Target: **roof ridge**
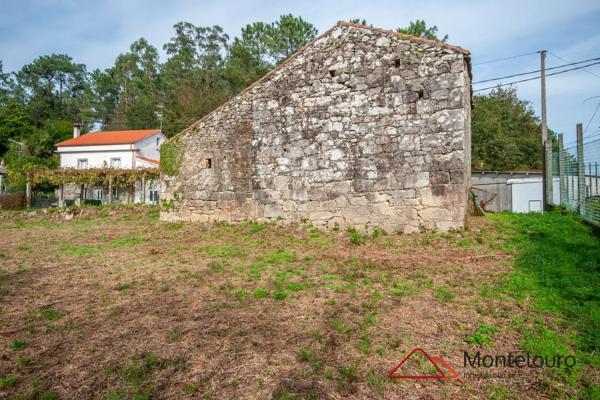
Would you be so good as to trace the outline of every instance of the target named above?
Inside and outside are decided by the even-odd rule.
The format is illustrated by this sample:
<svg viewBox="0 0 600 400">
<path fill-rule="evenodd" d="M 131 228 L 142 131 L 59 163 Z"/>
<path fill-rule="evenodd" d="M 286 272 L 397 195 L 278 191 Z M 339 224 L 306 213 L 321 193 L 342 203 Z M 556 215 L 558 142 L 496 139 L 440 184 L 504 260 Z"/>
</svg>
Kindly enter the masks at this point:
<svg viewBox="0 0 600 400">
<path fill-rule="evenodd" d="M 362 29 L 367 29 L 375 32 L 393 35 L 401 38 L 435 46 L 442 47 L 461 52 L 462 53 L 467 56 L 471 54 L 469 51 L 459 46 L 440 41 L 425 38 L 404 33 L 393 30 L 384 29 L 351 22 L 343 21 L 339 21 L 336 26 L 344 26 L 357 28 Z"/>
<path fill-rule="evenodd" d="M 91 132 L 64 140 L 54 145 L 56 147 L 83 146 L 106 145 L 129 144 L 134 144 L 148 137 L 161 132 L 161 129 L 139 129 L 137 130 L 102 131 Z"/>
<path fill-rule="evenodd" d="M 459 52 L 468 57 L 470 56 L 470 52 L 461 47 L 445 43 L 398 32 L 344 21 L 339 21 L 332 27 L 316 37 L 310 42 L 299 49 L 282 62 L 274 67 L 263 76 L 249 85 L 243 90 L 219 106 L 167 140 L 171 141 L 183 134 L 207 119 L 212 115 L 222 110 L 234 100 L 248 92 L 256 86 L 265 81 L 286 65 L 299 56 L 308 48 L 332 32 L 337 27 L 343 26 L 361 29 L 367 29 L 376 32 L 391 35 L 405 39 L 450 49 Z"/>
</svg>

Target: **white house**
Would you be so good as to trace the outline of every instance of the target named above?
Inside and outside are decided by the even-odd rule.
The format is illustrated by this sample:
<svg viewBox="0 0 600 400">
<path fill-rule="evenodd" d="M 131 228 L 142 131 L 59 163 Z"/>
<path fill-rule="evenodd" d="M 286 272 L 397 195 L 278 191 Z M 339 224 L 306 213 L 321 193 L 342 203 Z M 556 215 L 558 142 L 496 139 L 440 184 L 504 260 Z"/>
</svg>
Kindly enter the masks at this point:
<svg viewBox="0 0 600 400">
<path fill-rule="evenodd" d="M 160 158 L 159 146 L 167 140 L 159 129 L 139 130 L 108 131 L 92 132 L 80 135 L 80 125 L 74 124 L 73 138 L 61 142 L 56 144 L 56 153 L 60 154 L 60 168 L 76 168 L 80 169 L 109 167 L 114 168 L 147 168 L 158 167 Z M 101 200 L 106 196 L 102 187 L 85 188 L 83 199 Z M 158 182 L 146 186 L 145 201 L 158 202 Z M 119 189 L 113 188 L 112 200 L 116 202 L 123 200 L 124 193 L 120 193 Z M 75 189 L 76 193 L 70 191 L 65 196 L 65 200 L 75 200 L 80 197 L 79 189 Z M 142 201 L 141 184 L 137 183 L 135 189 L 135 202 Z"/>
</svg>

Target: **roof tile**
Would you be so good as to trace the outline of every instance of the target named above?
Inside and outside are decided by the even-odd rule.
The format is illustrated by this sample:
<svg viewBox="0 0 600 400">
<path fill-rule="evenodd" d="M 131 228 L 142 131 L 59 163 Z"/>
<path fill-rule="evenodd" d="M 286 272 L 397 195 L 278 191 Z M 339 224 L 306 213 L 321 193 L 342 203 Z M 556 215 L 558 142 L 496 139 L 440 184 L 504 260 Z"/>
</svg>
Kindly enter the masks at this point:
<svg viewBox="0 0 600 400">
<path fill-rule="evenodd" d="M 149 130 L 133 130 L 111 131 L 89 132 L 91 133 L 84 134 L 76 138 L 69 139 L 56 144 L 55 147 L 79 146 L 102 145 L 129 144 L 133 144 L 153 134 L 161 132 L 157 129 L 151 129 Z"/>
</svg>

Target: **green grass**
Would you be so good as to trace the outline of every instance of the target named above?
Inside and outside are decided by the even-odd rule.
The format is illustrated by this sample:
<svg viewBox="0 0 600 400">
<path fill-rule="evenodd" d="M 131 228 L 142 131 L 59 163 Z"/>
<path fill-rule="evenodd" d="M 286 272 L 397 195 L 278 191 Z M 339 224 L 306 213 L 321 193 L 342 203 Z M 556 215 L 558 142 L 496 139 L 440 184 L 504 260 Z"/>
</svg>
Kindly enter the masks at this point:
<svg viewBox="0 0 600 400">
<path fill-rule="evenodd" d="M 24 367 L 31 365 L 32 361 L 30 358 L 26 357 L 19 357 L 16 362 L 19 366 Z"/>
<path fill-rule="evenodd" d="M 266 289 L 262 288 L 258 288 L 253 291 L 253 296 L 256 298 L 264 298 L 268 296 L 269 295 L 269 291 Z"/>
<path fill-rule="evenodd" d="M 64 244 L 59 247 L 59 254 L 66 256 L 79 257 L 84 257 L 100 254 L 102 250 L 99 245 L 83 244 Z"/>
<path fill-rule="evenodd" d="M 61 318 L 63 316 L 62 315 L 59 311 L 51 309 L 42 309 L 39 314 L 40 318 L 45 319 L 49 321 L 55 321 Z"/>
<path fill-rule="evenodd" d="M 311 367 L 316 370 L 321 370 L 324 366 L 323 361 L 318 358 L 315 354 L 313 350 L 308 348 L 301 348 L 294 350 L 299 360 L 304 362 L 308 362 Z"/>
<path fill-rule="evenodd" d="M 338 383 L 343 389 L 351 391 L 358 381 L 359 379 L 358 374 L 358 370 L 356 366 L 340 366 L 338 369 L 338 380 L 337 378 Z"/>
<path fill-rule="evenodd" d="M 455 296 L 453 292 L 447 287 L 443 286 L 438 288 L 435 291 L 435 296 L 439 301 L 444 302 L 448 302 L 452 300 Z"/>
<path fill-rule="evenodd" d="M 117 239 L 111 241 L 111 245 L 115 247 L 135 247 L 139 244 L 144 242 L 145 241 L 141 238 L 137 236 L 131 236 L 133 237 L 129 237 Z"/>
<path fill-rule="evenodd" d="M 118 369 L 119 377 L 122 382 L 124 387 L 116 389 L 110 389 L 104 393 L 103 399 L 119 400 L 123 399 L 140 400 L 148 400 L 154 397 L 153 391 L 154 387 L 154 381 L 151 376 L 151 373 L 156 370 L 164 370 L 167 366 L 167 362 L 157 357 L 156 355 L 149 353 L 150 354 L 135 355 L 128 364 L 123 368 Z M 111 371 L 105 372 L 110 375 Z"/>
<path fill-rule="evenodd" d="M 335 315 L 329 319 L 329 324 L 331 328 L 338 332 L 344 334 L 352 332 L 352 328 L 346 325 L 343 321 L 339 315 Z"/>
<path fill-rule="evenodd" d="M 409 296 L 413 296 L 417 295 L 422 291 L 418 287 L 412 284 L 408 283 L 395 283 L 393 288 L 390 290 L 390 294 L 396 297 L 400 297 L 400 298 Z"/>
<path fill-rule="evenodd" d="M 370 386 L 377 390 L 381 391 L 384 389 L 385 385 L 387 382 L 387 378 L 381 374 L 374 371 L 369 371 L 367 375 L 367 381 Z"/>
<path fill-rule="evenodd" d="M 293 252 L 286 250 L 276 250 L 276 251 L 265 254 L 262 258 L 264 262 L 270 263 L 274 263 L 289 262 L 294 260 L 295 256 Z"/>
<path fill-rule="evenodd" d="M 27 346 L 27 345 L 26 341 L 22 340 L 15 340 L 11 342 L 10 345 L 11 350 L 16 351 L 25 349 Z"/>
<path fill-rule="evenodd" d="M 355 245 L 361 245 L 365 243 L 366 239 L 366 235 L 360 232 L 354 228 L 348 228 L 346 232 L 350 242 L 351 243 Z"/>
<path fill-rule="evenodd" d="M 241 249 L 232 245 L 227 244 L 220 246 L 211 246 L 203 248 L 199 248 L 199 251 L 205 253 L 210 256 L 214 257 L 229 258 L 242 258 L 246 256 L 246 253 Z"/>
<path fill-rule="evenodd" d="M 488 324 L 482 323 L 475 330 L 475 331 L 466 338 L 466 342 L 473 345 L 480 346 L 488 347 L 492 345 L 493 341 L 493 335 L 497 333 L 498 329 L 493 326 Z"/>
<path fill-rule="evenodd" d="M 520 301 L 527 302 L 527 306 L 540 315 L 554 315 L 562 331 L 555 331 L 542 322 L 537 322 L 535 327 L 524 330 L 521 344 L 524 348 L 545 356 L 563 355 L 577 351 L 577 359 L 596 368 L 600 366 L 600 240 L 590 227 L 582 223 L 577 215 L 563 215 L 557 211 L 543 214 L 497 214 L 489 217 L 501 223 L 502 248 L 516 253 L 513 272 L 508 276 L 503 285 L 504 291 Z M 591 393 L 598 394 L 598 386 L 591 385 L 583 389 L 579 396 L 591 398 Z M 563 376 L 558 378 L 573 383 L 572 377 Z"/>
<path fill-rule="evenodd" d="M 15 385 L 17 382 L 17 378 L 14 374 L 10 374 L 0 378 L 0 388 L 11 386 Z"/>
</svg>

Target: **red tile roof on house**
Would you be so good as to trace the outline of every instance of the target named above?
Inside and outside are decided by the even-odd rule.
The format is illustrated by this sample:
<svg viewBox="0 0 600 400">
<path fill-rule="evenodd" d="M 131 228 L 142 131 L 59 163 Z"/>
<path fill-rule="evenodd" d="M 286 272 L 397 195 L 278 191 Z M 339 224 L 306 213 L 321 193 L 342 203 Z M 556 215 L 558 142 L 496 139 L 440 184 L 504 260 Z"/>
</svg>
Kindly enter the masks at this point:
<svg viewBox="0 0 600 400">
<path fill-rule="evenodd" d="M 160 161 L 158 160 L 148 158 L 140 156 L 136 156 L 136 158 L 141 160 L 147 163 L 159 165 L 160 163 Z"/>
<path fill-rule="evenodd" d="M 157 129 L 152 129 L 148 130 L 134 130 L 112 131 L 91 132 L 80 136 L 76 138 L 69 139 L 56 144 L 55 147 L 78 146 L 102 145 L 133 144 L 153 134 L 161 132 Z"/>
</svg>

